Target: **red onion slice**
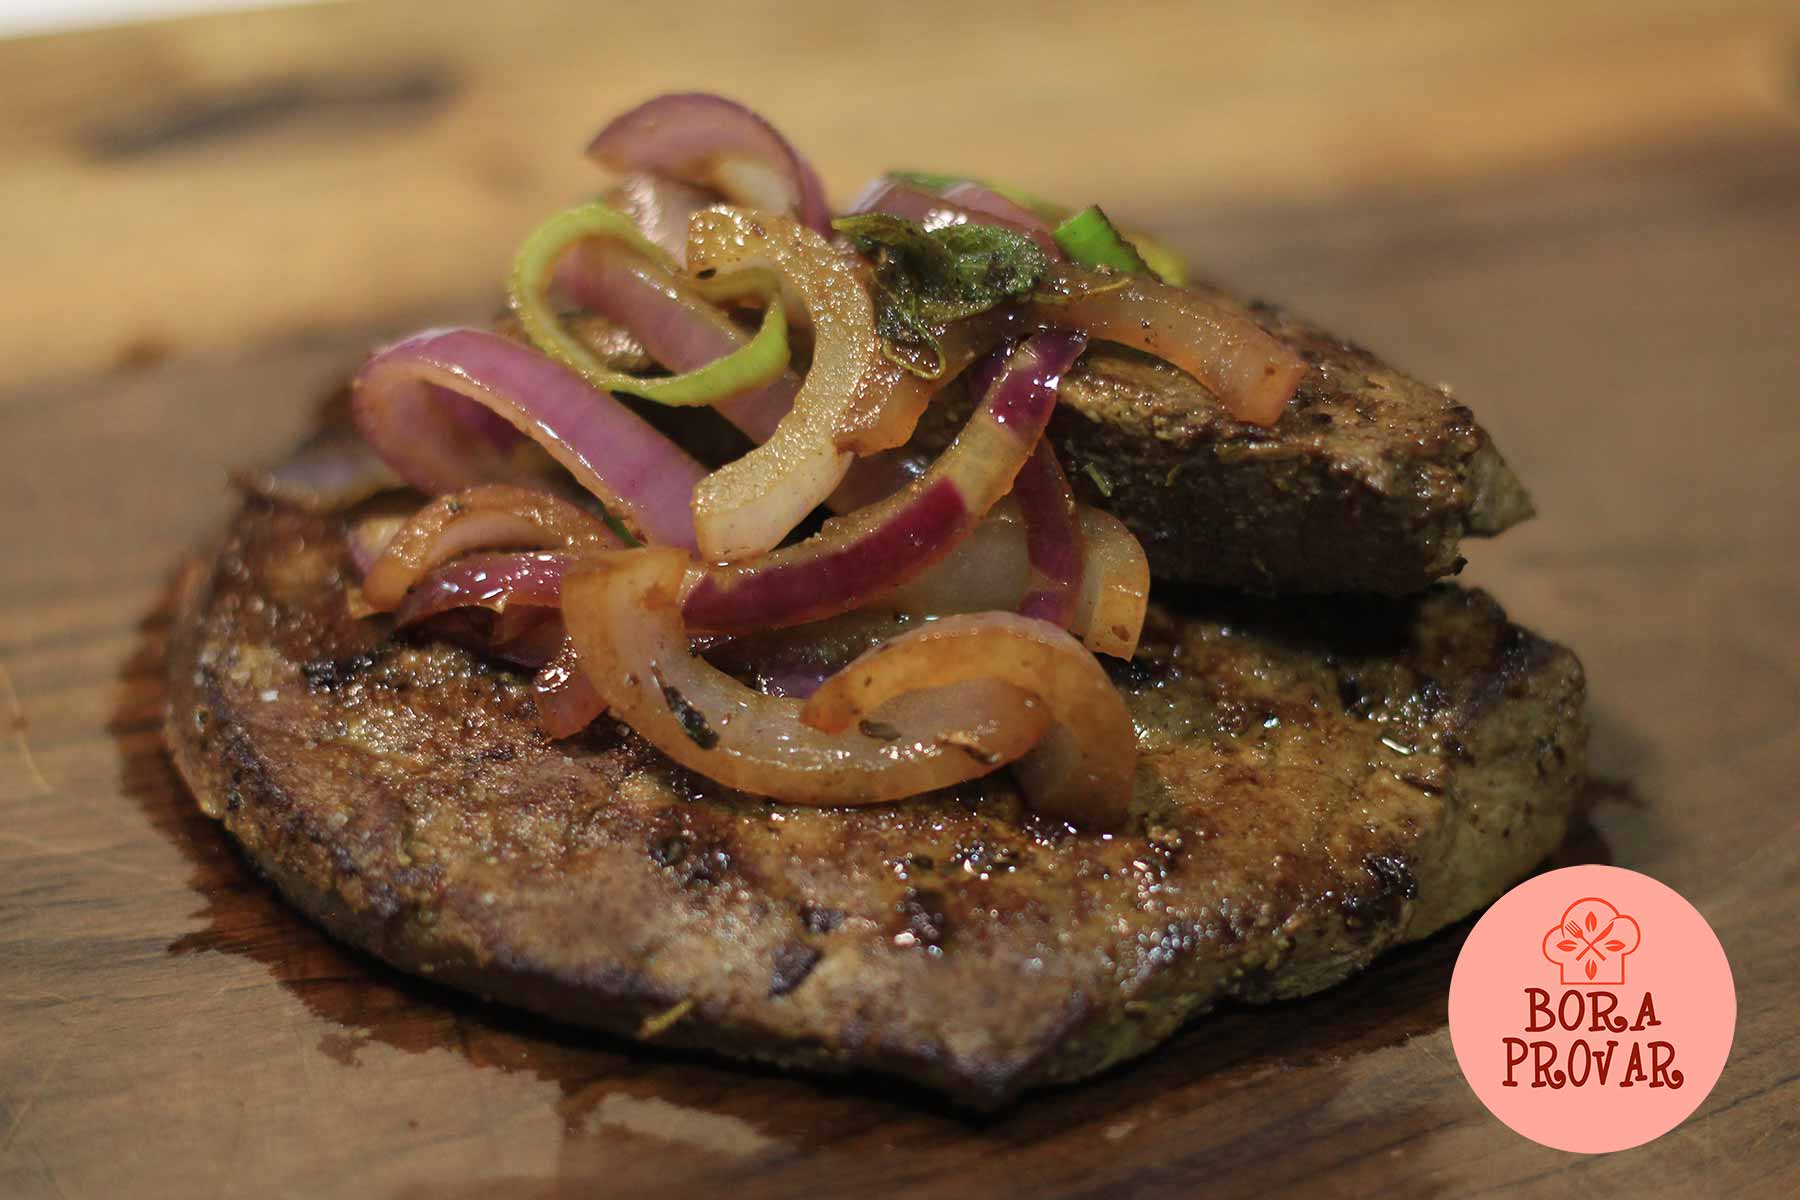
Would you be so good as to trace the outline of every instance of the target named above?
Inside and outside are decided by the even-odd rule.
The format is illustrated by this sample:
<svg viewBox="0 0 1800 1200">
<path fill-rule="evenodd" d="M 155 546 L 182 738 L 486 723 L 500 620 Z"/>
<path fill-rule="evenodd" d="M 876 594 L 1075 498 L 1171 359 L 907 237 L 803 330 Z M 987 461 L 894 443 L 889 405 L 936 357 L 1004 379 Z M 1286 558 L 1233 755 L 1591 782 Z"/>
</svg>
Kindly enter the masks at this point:
<svg viewBox="0 0 1800 1200">
<path fill-rule="evenodd" d="M 473 554 L 434 572 L 409 593 L 395 618 L 402 627 L 435 617 L 441 619 L 439 632 L 479 653 L 536 671 L 533 687 L 541 725 L 552 738 L 565 738 L 586 727 L 605 710 L 605 704 L 575 665 L 575 654 L 560 614 L 562 580 L 573 558 L 554 554 Z M 442 626 L 446 613 L 457 617 L 470 608 L 484 608 L 496 613 L 494 624 L 484 632 L 478 626 Z M 530 614 L 525 621 L 513 621 L 524 607 Z"/>
<path fill-rule="evenodd" d="M 233 474 L 233 482 L 245 491 L 275 503 L 313 513 L 334 513 L 350 508 L 382 492 L 399 489 L 406 485 L 355 430 L 338 425 L 315 434 L 288 456 L 267 469 Z"/>
<path fill-rule="evenodd" d="M 900 636 L 865 654 L 823 684 L 806 703 L 800 720 L 823 733 L 842 733 L 883 705 L 919 689 L 938 689 L 977 680 L 1007 684 L 1032 694 L 1048 709 L 1054 724 L 1040 745 L 1013 766 L 1030 806 L 1046 815 L 1089 828 L 1106 829 L 1120 825 L 1130 809 L 1136 760 L 1136 740 L 1130 716 L 1117 690 L 1092 654 L 1056 626 L 1011 613 L 981 613 L 947 617 Z"/>
<path fill-rule="evenodd" d="M 479 403 L 459 394 L 444 392 L 439 397 L 446 413 L 472 433 L 498 449 L 505 451 L 517 445 L 523 435 L 503 417 Z"/>
<path fill-rule="evenodd" d="M 608 202 L 627 215 L 644 235 L 679 263 L 685 263 L 688 225 L 693 214 L 716 202 L 717 197 L 707 191 L 668 177 L 647 173 L 634 173 L 626 176 L 607 196 Z"/>
<path fill-rule="evenodd" d="M 1047 728 L 1046 714 L 1015 687 L 988 680 L 908 696 L 876 713 L 878 723 L 834 734 L 822 734 L 800 722 L 801 701 L 759 693 L 693 654 L 677 601 L 688 562 L 678 551 L 643 548 L 584 558 L 564 581 L 564 615 L 583 670 L 611 711 L 673 760 L 728 787 L 804 806 L 864 805 L 902 799 L 983 775 L 1031 750 Z"/>
<path fill-rule="evenodd" d="M 1071 488 L 1048 441 L 1042 439 L 1015 479 L 1011 493 L 1024 520 L 1026 552 L 1030 577 L 1026 592 L 1014 607 L 1025 616 L 1045 620 L 1067 630 L 1071 623 L 1082 575 L 1084 555 L 1078 512 Z M 1003 370 L 1011 350 L 1003 347 L 979 360 L 969 371 L 970 386 L 978 396 L 991 387 Z M 966 605 L 944 611 L 961 611 Z"/>
<path fill-rule="evenodd" d="M 1028 559 L 1032 575 L 1030 588 L 1018 606 L 1019 613 L 1067 629 L 1073 618 L 1085 558 L 1076 503 L 1066 477 L 1048 440 L 1042 440 L 1015 480 L 1013 491 L 1025 520 Z"/>
<path fill-rule="evenodd" d="M 767 120 L 735 101 L 709 93 L 675 93 L 657 97 L 613 119 L 592 139 L 587 154 L 607 167 L 620 172 L 652 172 L 715 191 L 730 201 L 771 212 L 792 214 L 820 234 L 829 234 L 830 213 L 821 183 L 812 168 Z"/>
<path fill-rule="evenodd" d="M 431 495 L 521 474 L 502 451 L 443 414 L 439 398 L 446 391 L 473 399 L 498 414 L 549 453 L 641 540 L 690 548 L 696 547 L 689 497 L 706 469 L 637 415 L 542 354 L 497 335 L 469 328 L 421 333 L 375 354 L 357 376 L 352 413 L 363 436 L 409 484 Z"/>
<path fill-rule="evenodd" d="M 534 692 L 542 726 L 552 738 L 566 738 L 586 727 L 605 710 L 605 704 L 576 666 L 575 653 L 560 614 L 562 580 L 574 557 L 564 554 L 528 553 L 502 554 L 474 553 L 430 573 L 407 593 L 395 616 L 400 627 L 478 607 L 495 613 L 493 624 L 485 630 L 470 625 L 439 630 L 479 653 L 535 671 Z"/>
<path fill-rule="evenodd" d="M 1060 378 L 1085 347 L 1080 335 L 1042 332 L 1024 341 L 954 442 L 925 473 L 887 500 L 830 522 L 814 537 L 746 563 L 697 568 L 683 601 L 683 616 L 693 630 L 739 632 L 803 623 L 850 610 L 905 582 L 948 554 L 1014 482 L 1014 478 L 1033 451 L 1054 408 Z"/>
<path fill-rule="evenodd" d="M 880 212 L 900 217 L 931 231 L 966 222 L 967 214 L 942 200 L 939 196 L 922 188 L 888 177 L 875 179 L 855 200 L 848 211 L 853 214 Z"/>
<path fill-rule="evenodd" d="M 1054 238 L 1051 224 L 1038 213 L 1010 199 L 998 191 L 974 181 L 964 181 L 948 188 L 941 194 L 944 201 L 956 205 L 973 215 L 971 219 L 979 223 L 998 223 L 1028 232 L 1056 261 L 1066 257 Z"/>
<path fill-rule="evenodd" d="M 615 549 L 621 543 L 598 517 L 567 501 L 544 492 L 507 485 L 486 485 L 443 496 L 422 507 L 412 518 L 388 534 L 380 553 L 364 572 L 363 597 L 375 611 L 393 611 L 427 573 L 470 551 L 500 549 Z M 352 530 L 353 557 L 359 531 Z"/>
<path fill-rule="evenodd" d="M 467 555 L 430 573 L 408 592 L 395 612 L 396 625 L 403 627 L 456 609 L 481 608 L 500 613 L 513 606 L 555 609 L 559 603 L 563 577 L 571 557 L 560 553 L 479 553 Z"/>
<path fill-rule="evenodd" d="M 717 472 L 694 498 L 704 557 L 739 557 L 734 539 L 771 546 L 832 491 L 826 482 L 852 469 L 848 454 L 867 456 L 904 445 L 933 396 L 1022 322 L 1016 313 L 997 312 L 954 324 L 938 332 L 945 369 L 934 379 L 922 379 L 881 354 L 872 305 L 852 265 L 823 242 L 782 219 L 723 209 L 699 213 L 690 230 L 689 258 L 696 271 L 770 270 L 782 278 L 791 323 L 813 325 L 816 346 L 804 386 L 790 373 L 763 387 L 714 406 L 752 439 L 771 446 Z M 695 289 L 620 247 L 591 242 L 564 260 L 561 281 L 575 299 L 630 329 L 665 366 L 692 371 L 744 344 L 745 334 L 699 297 Z"/>
</svg>

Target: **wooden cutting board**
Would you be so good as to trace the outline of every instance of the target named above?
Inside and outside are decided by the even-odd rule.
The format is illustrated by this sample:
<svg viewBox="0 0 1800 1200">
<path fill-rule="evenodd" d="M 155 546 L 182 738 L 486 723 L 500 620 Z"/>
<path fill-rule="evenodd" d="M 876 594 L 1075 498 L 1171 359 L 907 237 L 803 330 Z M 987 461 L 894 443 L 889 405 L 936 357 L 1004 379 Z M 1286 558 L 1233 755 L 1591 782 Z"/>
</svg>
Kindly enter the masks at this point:
<svg viewBox="0 0 1800 1200">
<path fill-rule="evenodd" d="M 789 5 L 544 6 L 340 5 L 0 44 L 0 530 L 0 1197 L 292 1195 L 426 1197 L 630 1194 L 1264 1194 L 1791 1195 L 1800 1189 L 1800 1053 L 1794 1042 L 1800 864 L 1794 789 L 1800 777 L 1800 153 L 1800 18 L 1791 4 L 1627 2 L 1044 6 L 1010 13 L 945 2 L 860 10 L 816 1 Z M 1714 924 L 1736 970 L 1737 1042 L 1719 1087 L 1684 1126 L 1650 1146 L 1596 1159 L 1541 1149 L 1488 1118 L 1459 1077 L 1444 1026 L 1446 984 L 1466 924 L 1395 955 L 1341 989 L 1300 1003 L 1215 1015 L 1141 1062 L 977 1123 L 879 1081 L 823 1083 L 636 1049 L 472 1004 L 337 948 L 280 905 L 189 803 L 160 749 L 161 676 L 173 573 L 233 507 L 224 469 L 277 453 L 369 345 L 415 324 L 484 315 L 517 237 L 538 217 L 597 184 L 578 147 L 603 116 L 660 89 L 698 86 L 736 93 L 768 111 L 818 163 L 839 199 L 884 165 L 972 166 L 1051 195 L 1095 199 L 1189 251 L 1208 273 L 1288 303 L 1374 346 L 1473 404 L 1537 496 L 1541 519 L 1473 553 L 1468 578 L 1497 592 L 1516 618 L 1578 649 L 1591 672 L 1592 821 L 1564 856 L 1645 870 L 1687 894 Z"/>
</svg>

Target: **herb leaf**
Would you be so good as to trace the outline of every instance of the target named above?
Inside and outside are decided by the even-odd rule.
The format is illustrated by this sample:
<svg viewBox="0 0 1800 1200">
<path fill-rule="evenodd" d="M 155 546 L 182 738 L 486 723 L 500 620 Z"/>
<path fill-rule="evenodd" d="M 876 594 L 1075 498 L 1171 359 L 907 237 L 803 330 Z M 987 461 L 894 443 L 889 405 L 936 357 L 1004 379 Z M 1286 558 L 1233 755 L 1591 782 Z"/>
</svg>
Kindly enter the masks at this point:
<svg viewBox="0 0 1800 1200">
<path fill-rule="evenodd" d="M 955 225 L 929 232 L 913 222 L 886 213 L 869 213 L 839 218 L 832 225 L 849 237 L 860 253 L 872 259 L 878 333 L 888 344 L 889 357 L 912 372 L 932 379 L 942 372 L 943 360 L 935 329 L 947 323 L 983 313 L 1011 299 L 1031 293 L 1051 267 L 1048 256 L 1030 237 L 1006 228 L 977 224 Z M 893 352 L 893 346 L 925 348 L 936 361 L 936 368 L 927 371 Z"/>
</svg>

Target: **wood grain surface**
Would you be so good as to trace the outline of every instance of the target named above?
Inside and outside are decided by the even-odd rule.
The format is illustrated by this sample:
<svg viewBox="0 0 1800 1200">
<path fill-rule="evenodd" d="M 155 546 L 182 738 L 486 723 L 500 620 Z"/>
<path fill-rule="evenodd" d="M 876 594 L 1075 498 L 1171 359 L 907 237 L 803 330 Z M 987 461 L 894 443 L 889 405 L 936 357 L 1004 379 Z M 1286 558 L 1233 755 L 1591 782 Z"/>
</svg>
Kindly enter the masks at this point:
<svg viewBox="0 0 1800 1200">
<path fill-rule="evenodd" d="M 1372 3 L 844 6 L 338 5 L 0 44 L 0 545 L 0 1196 L 332 1196 L 966 1194 L 1786 1196 L 1800 1191 L 1799 955 L 1800 609 L 1800 11 L 1786 3 Z M 1650 1145 L 1608 1157 L 1575 1157 L 1524 1142 L 1486 1115 L 1458 1075 L 1444 1023 L 1445 989 L 1465 923 L 1310 1001 L 1213 1016 L 1140 1063 L 976 1123 L 880 1081 L 821 1083 L 640 1050 L 471 1004 L 337 948 L 276 902 L 184 795 L 160 748 L 161 673 L 174 571 L 231 510 L 224 469 L 277 453 L 370 344 L 416 323 L 479 316 L 493 306 L 502 265 L 533 218 L 596 184 L 577 150 L 597 120 L 643 95 L 676 86 L 715 86 L 762 106 L 809 152 L 840 199 L 883 165 L 970 165 L 1049 194 L 1098 199 L 1191 252 L 1208 273 L 1285 302 L 1376 347 L 1473 404 L 1538 498 L 1539 520 L 1473 552 L 1468 578 L 1497 592 L 1516 618 L 1579 650 L 1590 671 L 1594 734 L 1590 824 L 1563 855 L 1646 870 L 1688 895 L 1714 925 L 1736 970 L 1737 1042 L 1719 1087 L 1684 1126 Z"/>
</svg>

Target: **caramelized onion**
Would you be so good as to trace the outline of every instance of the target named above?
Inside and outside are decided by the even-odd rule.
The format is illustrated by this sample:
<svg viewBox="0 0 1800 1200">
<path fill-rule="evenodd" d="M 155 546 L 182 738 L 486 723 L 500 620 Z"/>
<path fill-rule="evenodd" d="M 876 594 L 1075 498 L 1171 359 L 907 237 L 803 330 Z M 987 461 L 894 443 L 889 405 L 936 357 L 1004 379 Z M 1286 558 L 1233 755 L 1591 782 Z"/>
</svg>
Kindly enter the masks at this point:
<svg viewBox="0 0 1800 1200">
<path fill-rule="evenodd" d="M 404 521 L 368 514 L 348 527 L 351 555 L 364 576 L 352 602 L 408 625 L 424 622 L 485 653 L 532 669 L 540 722 L 552 737 L 573 735 L 608 708 L 676 762 L 729 787 L 805 805 L 880 804 L 963 782 L 1010 763 L 1031 807 L 1057 820 L 1110 829 L 1128 817 L 1137 757 L 1131 717 L 1094 654 L 1133 655 L 1144 624 L 1150 575 L 1141 544 L 1115 517 L 1078 506 L 1045 434 L 1061 379 L 1091 338 L 1134 346 L 1194 375 L 1239 421 L 1278 422 L 1307 370 L 1299 355 L 1226 298 L 1069 263 L 1045 210 L 979 183 L 927 176 L 881 180 L 856 209 L 896 213 L 931 229 L 966 223 L 1004 226 L 1034 238 L 1055 264 L 1036 292 L 936 330 L 933 360 L 911 371 L 879 337 L 868 264 L 830 242 L 829 213 L 817 175 L 764 119 L 717 95 L 660 96 L 606 125 L 589 154 L 624 173 L 614 208 L 595 204 L 554 217 L 520 251 L 512 294 L 524 328 L 548 356 L 479 330 L 430 331 L 375 353 L 358 374 L 351 407 L 357 428 L 392 474 L 341 455 L 314 466 L 302 503 L 330 507 L 400 480 L 437 497 Z M 711 473 L 610 393 L 714 407 L 759 446 Z M 549 300 L 552 271 L 562 293 L 627 331 L 668 374 L 615 372 L 568 332 Z M 921 415 L 943 386 L 974 366 L 977 407 L 953 443 L 929 465 L 907 448 Z M 647 546 L 625 550 L 600 515 L 521 483 L 549 469 L 524 438 L 542 448 Z M 767 309 L 754 339 L 720 306 L 753 294 Z M 780 544 L 822 502 L 843 514 L 797 545 Z M 789 368 L 788 326 L 800 332 L 804 374 Z M 1127 270 L 1143 266 L 1110 241 Z"/>
<path fill-rule="evenodd" d="M 869 608 L 908 616 L 923 617 L 991 610 L 1019 610 L 1033 589 L 1027 525 L 1014 498 L 1001 501 L 950 555 L 902 587 L 880 597 Z M 1147 559 L 1140 543 L 1118 519 L 1098 509 L 1077 506 L 1084 556 L 1079 586 L 1074 596 L 1069 629 L 1093 652 L 1129 659 L 1135 652 L 1145 618 L 1150 579 Z"/>
<path fill-rule="evenodd" d="M 533 687 L 540 725 L 552 738 L 566 738 L 580 731 L 605 711 L 605 706 L 575 663 L 575 655 L 559 614 L 548 608 L 510 607 L 484 622 L 475 618 L 491 614 L 471 612 L 468 608 L 451 609 L 435 617 L 429 626 L 433 635 L 476 653 L 536 672 Z"/>
<path fill-rule="evenodd" d="M 1151 580 L 1147 557 L 1139 540 L 1117 517 L 1098 509 L 1083 506 L 1080 512 L 1085 559 L 1071 627 L 1078 632 L 1090 650 L 1128 660 L 1135 654 L 1145 620 Z"/>
<path fill-rule="evenodd" d="M 471 328 L 421 333 L 377 353 L 364 365 L 356 380 L 352 414 L 365 438 L 408 483 L 429 495 L 520 476 L 520 470 L 503 451 L 444 414 L 438 404 L 446 392 L 471 398 L 504 418 L 555 458 L 639 540 L 691 548 L 696 544 L 688 498 L 706 470 L 636 414 L 544 355 L 497 335 Z"/>
<path fill-rule="evenodd" d="M 1137 752 L 1133 727 L 1122 698 L 1094 657 L 1069 635 L 1048 623 L 1009 613 L 980 613 L 947 617 L 901 635 L 862 656 L 822 684 L 806 703 L 800 719 L 823 733 L 841 733 L 895 699 L 921 689 L 938 689 L 976 680 L 1004 683 L 1031 693 L 1048 709 L 1054 723 L 1042 743 L 1013 767 L 1029 805 L 1048 816 L 1090 828 L 1114 828 L 1126 818 L 1131 799 Z"/>
<path fill-rule="evenodd" d="M 688 626 L 699 631 L 738 632 L 803 623 L 850 610 L 905 582 L 948 554 L 1006 491 L 1036 446 L 1054 408 L 1061 375 L 1078 357 L 1085 343 L 1076 335 L 1042 332 L 1021 344 L 954 442 L 925 473 L 884 501 L 831 521 L 815 536 L 747 562 L 697 568 L 682 604 Z"/>
<path fill-rule="evenodd" d="M 971 365 L 1014 333 L 1024 331 L 1024 325 L 1015 312 L 997 310 L 934 329 L 939 351 L 938 369 L 930 378 L 916 374 L 884 354 L 862 378 L 853 399 L 837 425 L 837 446 L 865 456 L 901 446 L 911 437 L 930 400 Z"/>
<path fill-rule="evenodd" d="M 1052 327 L 1084 329 L 1092 338 L 1130 346 L 1163 359 L 1193 376 L 1215 394 L 1236 419 L 1259 425 L 1273 425 L 1281 416 L 1307 368 L 1294 350 L 1261 328 L 1248 317 L 1196 293 L 1137 275 L 1118 275 L 1063 266 L 1053 284 L 1055 300 L 1041 299 L 1031 306 L 1034 318 Z"/>
<path fill-rule="evenodd" d="M 365 601 L 376 611 L 392 611 L 427 573 L 469 551 L 495 549 L 612 549 L 621 543 L 599 518 L 571 503 L 544 492 L 508 485 L 483 485 L 436 498 L 388 536 L 379 555 L 365 572 L 362 588 Z"/>
<path fill-rule="evenodd" d="M 648 547 L 587 557 L 572 569 L 563 586 L 564 615 L 584 673 L 612 712 L 675 761 L 728 787 L 804 805 L 861 805 L 900 799 L 975 778 L 1021 756 L 1042 738 L 1048 717 L 1016 687 L 988 680 L 916 694 L 880 708 L 876 724 L 826 735 L 800 723 L 801 702 L 756 692 L 692 653 L 678 602 L 688 559 L 677 551 Z"/>
<path fill-rule="evenodd" d="M 346 529 L 346 541 L 350 556 L 359 578 L 365 578 L 393 538 L 411 520 L 411 515 L 392 512 L 377 512 L 361 516 L 350 522 Z"/>
<path fill-rule="evenodd" d="M 588 725 L 606 710 L 606 705 L 580 665 L 573 641 L 566 636 L 563 622 L 558 620 L 555 631 L 561 645 L 537 673 L 534 679 L 534 696 L 541 725 L 549 736 L 560 739 L 572 736 Z"/>
<path fill-rule="evenodd" d="M 765 269 L 779 276 L 814 329 L 814 358 L 791 409 L 766 442 L 709 475 L 693 491 L 693 521 L 702 558 L 730 561 L 770 550 L 835 489 L 849 467 L 852 456 L 838 449 L 835 432 L 862 385 L 863 377 L 883 362 L 874 331 L 873 303 L 848 262 L 814 231 L 785 218 L 724 208 L 697 213 L 690 228 L 689 264 L 696 273 Z"/>
</svg>

